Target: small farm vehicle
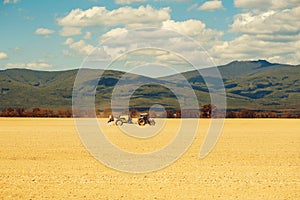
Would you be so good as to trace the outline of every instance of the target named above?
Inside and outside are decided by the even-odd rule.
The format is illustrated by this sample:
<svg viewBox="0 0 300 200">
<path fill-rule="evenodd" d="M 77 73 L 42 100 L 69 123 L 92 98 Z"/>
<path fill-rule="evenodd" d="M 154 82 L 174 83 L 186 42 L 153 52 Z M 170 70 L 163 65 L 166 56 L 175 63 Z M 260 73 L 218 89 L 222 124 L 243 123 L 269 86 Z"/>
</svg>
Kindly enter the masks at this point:
<svg viewBox="0 0 300 200">
<path fill-rule="evenodd" d="M 117 118 L 115 122 L 115 123 L 117 126 L 121 126 L 124 124 L 122 123 L 127 123 L 132 124 L 133 122 L 132 121 L 132 117 L 131 119 L 130 115 L 122 115 L 118 117 Z"/>
<path fill-rule="evenodd" d="M 155 125 L 155 121 L 152 119 L 150 117 L 148 113 L 144 113 L 140 114 L 140 116 L 138 120 L 138 124 L 141 126 L 143 126 L 147 124 L 152 125 L 150 126 L 154 126 Z"/>
<path fill-rule="evenodd" d="M 111 123 L 115 121 L 115 124 L 118 126 L 122 126 L 124 123 L 133 124 L 133 123 L 132 119 L 130 115 L 121 115 L 115 118 L 111 115 L 109 117 L 108 123 Z M 145 126 L 147 124 L 153 126 L 155 125 L 155 121 L 152 119 L 150 117 L 148 113 L 141 113 L 139 117 L 137 123 L 141 126 Z"/>
</svg>

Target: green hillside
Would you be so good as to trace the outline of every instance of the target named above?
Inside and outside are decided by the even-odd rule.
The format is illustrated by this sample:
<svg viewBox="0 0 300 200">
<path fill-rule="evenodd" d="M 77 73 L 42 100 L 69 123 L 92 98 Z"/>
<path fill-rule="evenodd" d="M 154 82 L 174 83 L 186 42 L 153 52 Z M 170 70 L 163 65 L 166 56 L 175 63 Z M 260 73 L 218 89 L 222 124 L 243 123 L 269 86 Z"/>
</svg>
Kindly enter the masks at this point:
<svg viewBox="0 0 300 200">
<path fill-rule="evenodd" d="M 263 60 L 259 60 L 257 61 L 245 61 L 241 62 L 237 61 L 232 62 L 226 65 L 220 66 L 218 68 L 222 76 L 227 96 L 227 108 L 235 110 L 240 109 L 263 110 L 300 110 L 300 66 L 295 66 L 279 64 L 273 64 Z M 206 86 L 205 82 L 198 72 L 194 71 L 184 72 L 183 74 L 197 92 L 198 90 L 206 91 Z M 169 81 L 175 81 L 179 78 L 177 74 L 172 76 L 165 77 L 162 79 Z M 210 68 L 199 70 L 205 74 L 210 74 L 206 71 L 212 70 Z"/>
<path fill-rule="evenodd" d="M 236 108 L 242 108 L 264 110 L 299 109 L 300 95 L 300 85 L 299 81 L 300 75 L 300 66 L 294 66 L 268 63 L 267 61 L 254 61 L 252 62 L 234 62 L 227 65 L 219 67 L 220 72 L 225 79 L 224 81 L 228 99 L 229 107 Z M 237 101 L 239 99 L 243 99 L 245 103 Z"/>
<path fill-rule="evenodd" d="M 228 108 L 235 110 L 243 109 L 260 110 L 299 110 L 300 106 L 300 65 L 296 66 L 277 64 L 273 64 L 263 60 L 254 61 L 234 62 L 218 67 L 223 79 L 227 95 Z M 54 110 L 63 109 L 71 109 L 73 84 L 78 70 L 60 71 L 36 71 L 24 69 L 9 69 L 0 71 L 0 110 L 9 107 L 31 109 L 35 107 L 50 108 Z M 111 95 L 117 83 L 122 83 L 120 87 L 122 90 L 132 92 L 130 106 L 141 110 L 146 109 L 155 104 L 160 104 L 170 109 L 178 109 L 178 103 L 173 92 L 163 85 L 170 86 L 176 91 L 181 94 L 181 98 L 189 98 L 183 84 L 178 75 L 174 75 L 157 79 L 133 74 L 127 74 L 123 78 L 124 72 L 116 71 L 105 71 L 100 80 L 87 80 L 86 83 L 91 84 L 96 82 L 97 87 L 95 101 L 97 109 L 102 110 L 110 106 Z M 196 71 L 190 71 L 182 74 L 191 85 L 197 95 L 200 105 L 210 102 L 208 91 L 204 80 Z M 211 68 L 203 69 L 203 73 Z M 135 88 L 136 85 L 141 85 L 141 87 Z"/>
<path fill-rule="evenodd" d="M 72 86 L 74 82 L 75 77 L 77 73 L 77 70 L 66 71 L 60 72 L 53 72 L 35 71 L 24 69 L 10 69 L 8 70 L 0 71 L 0 103 L 1 101 L 0 109 L 8 107 L 23 107 L 27 109 L 37 107 L 57 109 L 66 108 L 70 108 L 71 103 L 72 99 Z"/>
</svg>

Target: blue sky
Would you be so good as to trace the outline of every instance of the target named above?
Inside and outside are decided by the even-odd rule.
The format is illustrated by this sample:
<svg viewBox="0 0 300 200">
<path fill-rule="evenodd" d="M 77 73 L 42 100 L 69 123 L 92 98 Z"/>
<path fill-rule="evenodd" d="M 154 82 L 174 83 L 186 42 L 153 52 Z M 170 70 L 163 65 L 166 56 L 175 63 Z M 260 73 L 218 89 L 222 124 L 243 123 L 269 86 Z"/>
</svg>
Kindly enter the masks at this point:
<svg viewBox="0 0 300 200">
<path fill-rule="evenodd" d="M 300 43 L 300 2 L 296 0 L 283 1 L 279 0 L 212 0 L 208 1 L 202 0 L 113 0 L 109 1 L 99 0 L 62 0 L 58 1 L 48 0 L 39 1 L 29 0 L 3 0 L 0 6 L 1 41 L 0 50 L 0 69 L 15 68 L 25 68 L 41 70 L 60 70 L 78 68 L 86 56 L 90 53 L 106 39 L 133 29 L 151 27 L 173 30 L 194 40 L 204 48 L 212 59 L 214 63 L 218 65 L 225 64 L 234 60 L 247 60 L 266 59 L 272 62 L 295 64 L 300 64 L 300 53 L 299 49 Z M 114 59 L 119 52 L 125 53 L 133 48 L 121 43 L 122 49 L 107 43 L 107 46 L 102 46 L 98 53 Z M 161 51 L 158 57 L 154 52 L 156 59 L 162 58 L 170 62 L 176 60 L 173 56 L 162 56 Z M 168 50 L 170 43 L 160 44 L 161 48 Z M 185 48 L 185 55 L 192 54 L 194 50 Z M 165 38 L 170 41 L 175 38 Z M 179 41 L 178 46 L 184 45 Z"/>
</svg>

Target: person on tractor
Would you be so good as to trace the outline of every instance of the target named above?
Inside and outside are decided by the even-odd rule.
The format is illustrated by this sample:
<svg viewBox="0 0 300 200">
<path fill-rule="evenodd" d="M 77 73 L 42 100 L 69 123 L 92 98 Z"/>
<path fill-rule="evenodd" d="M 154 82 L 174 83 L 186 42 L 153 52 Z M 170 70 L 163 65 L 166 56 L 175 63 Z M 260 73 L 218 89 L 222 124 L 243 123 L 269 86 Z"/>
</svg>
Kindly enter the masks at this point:
<svg viewBox="0 0 300 200">
<path fill-rule="evenodd" d="M 114 116 L 113 115 L 109 115 L 109 119 L 107 123 L 113 122 L 114 120 Z"/>
</svg>

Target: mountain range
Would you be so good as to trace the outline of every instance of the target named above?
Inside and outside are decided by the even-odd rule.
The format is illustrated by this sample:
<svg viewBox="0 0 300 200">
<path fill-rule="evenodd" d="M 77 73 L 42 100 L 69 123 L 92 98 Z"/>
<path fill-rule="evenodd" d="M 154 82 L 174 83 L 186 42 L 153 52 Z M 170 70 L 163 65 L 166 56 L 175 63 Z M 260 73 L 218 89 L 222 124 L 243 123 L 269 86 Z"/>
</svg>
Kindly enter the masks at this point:
<svg viewBox="0 0 300 200">
<path fill-rule="evenodd" d="M 258 60 L 256 61 L 235 61 L 228 64 L 217 67 L 222 77 L 226 91 L 228 110 L 239 110 L 243 109 L 273 111 L 300 111 L 300 65 L 292 65 L 271 63 L 265 60 Z M 96 81 L 96 91 L 95 102 L 96 108 L 100 111 L 110 107 L 110 103 L 113 91 L 118 83 L 122 80 L 122 84 L 121 88 L 133 92 L 130 101 L 130 107 L 140 110 L 144 110 L 155 104 L 161 104 L 167 109 L 179 109 L 179 105 L 175 95 L 169 88 L 163 85 L 172 85 L 173 91 L 183 91 L 182 97 L 185 97 L 184 90 L 186 79 L 194 91 L 199 101 L 199 106 L 210 103 L 210 97 L 205 80 L 197 71 L 190 71 L 159 78 L 153 78 L 131 73 L 131 75 L 121 71 L 103 71 L 100 79 L 86 81 Z M 79 69 L 64 71 L 37 71 L 26 69 L 7 69 L 0 71 L 0 110 L 9 107 L 31 109 L 36 107 L 45 108 L 49 108 L 54 110 L 63 109 L 71 109 L 72 105 L 72 94 L 74 82 Z M 205 68 L 202 72 L 208 72 L 214 68 Z M 136 85 L 141 85 L 137 89 Z"/>
</svg>

